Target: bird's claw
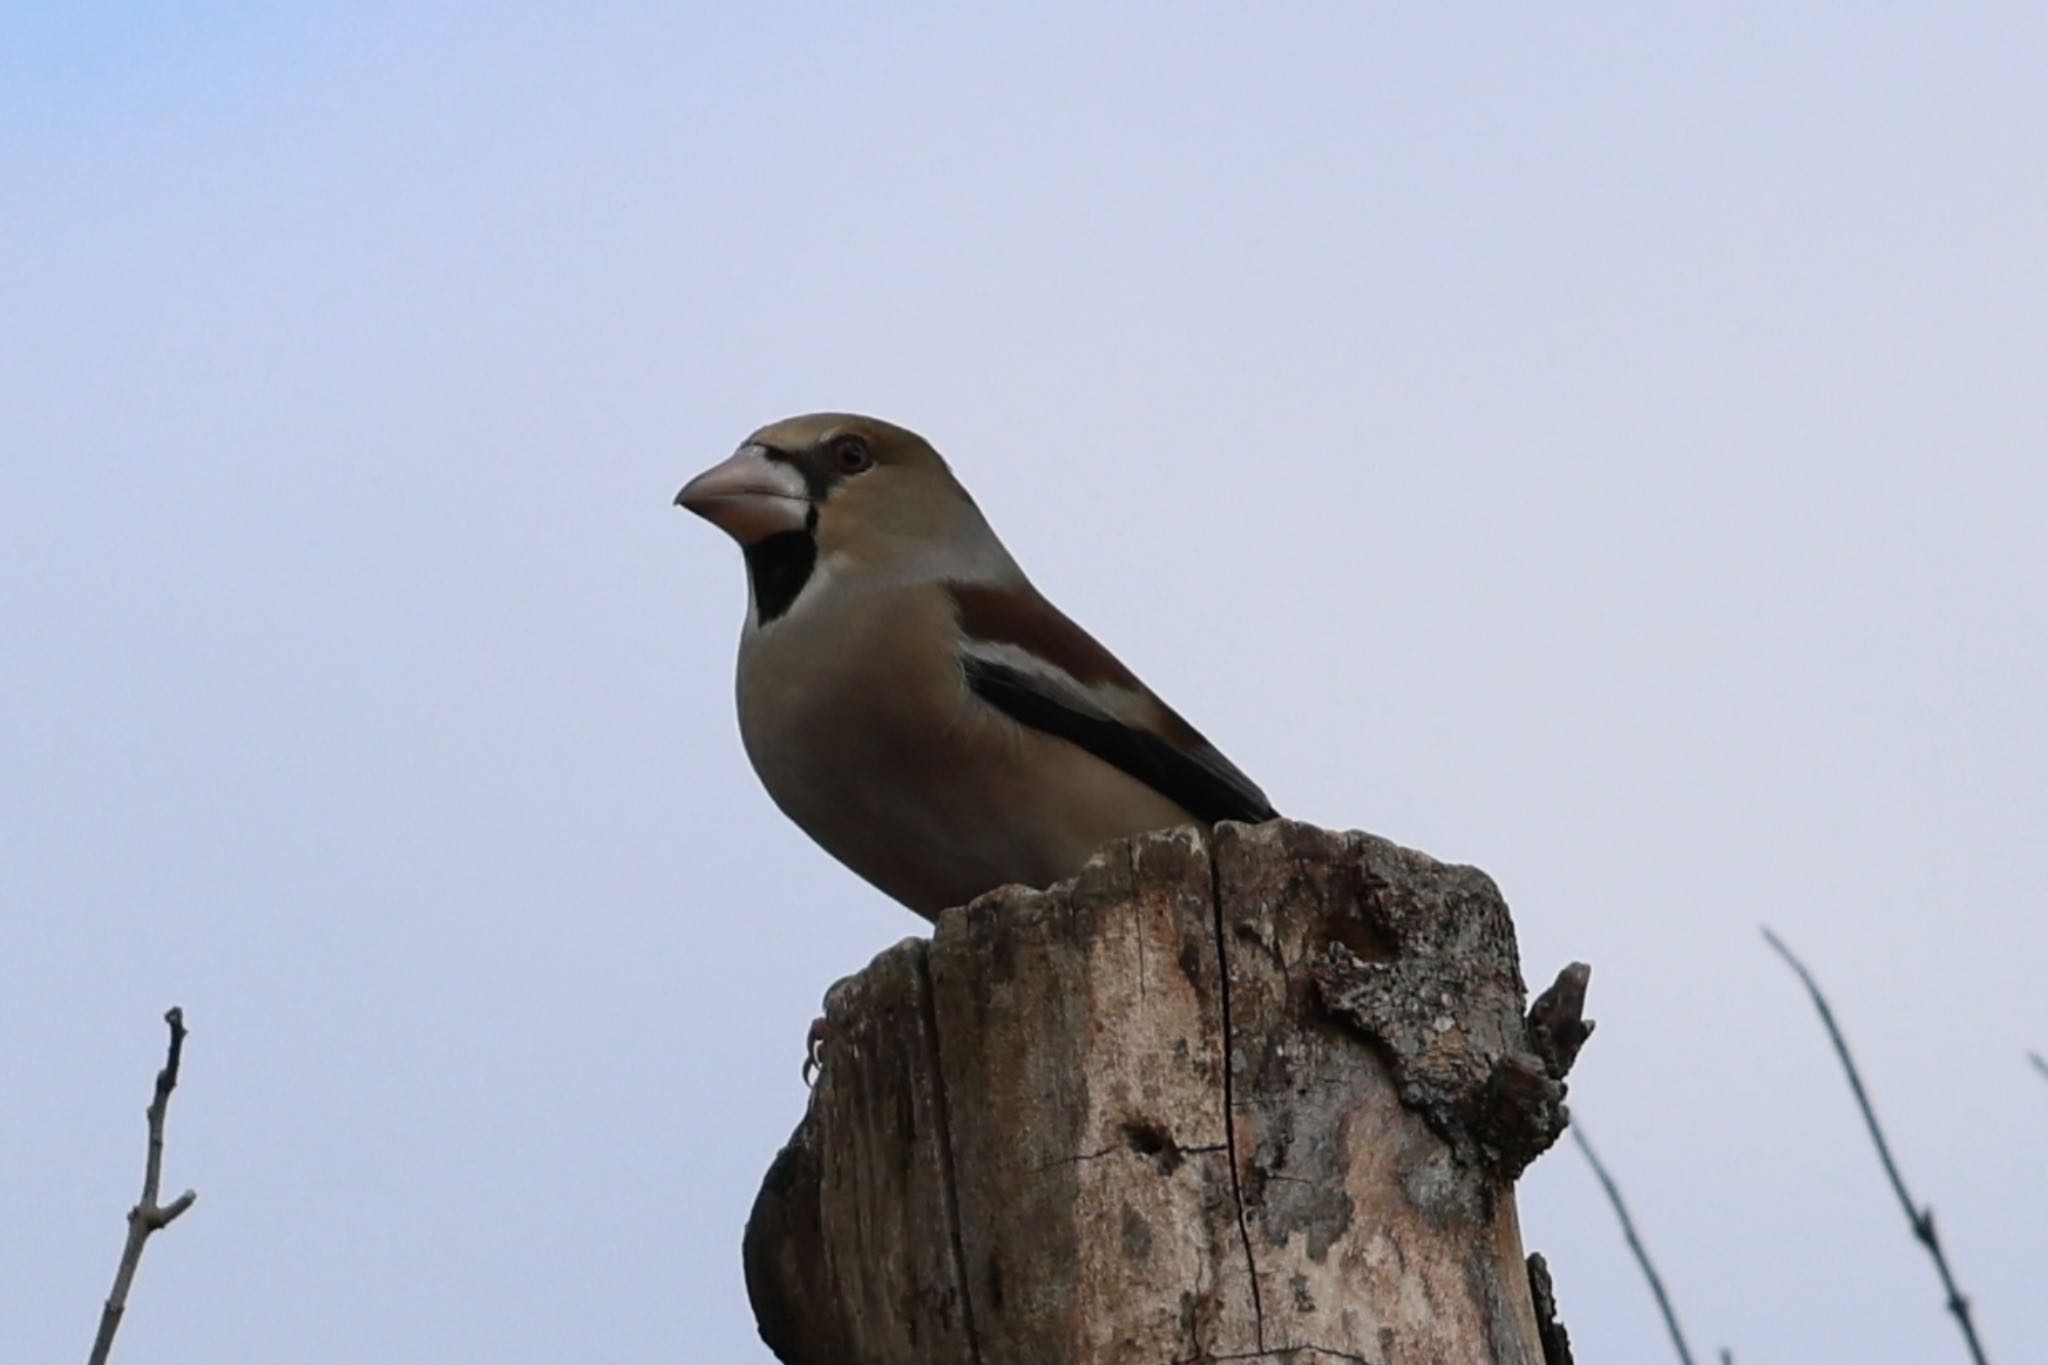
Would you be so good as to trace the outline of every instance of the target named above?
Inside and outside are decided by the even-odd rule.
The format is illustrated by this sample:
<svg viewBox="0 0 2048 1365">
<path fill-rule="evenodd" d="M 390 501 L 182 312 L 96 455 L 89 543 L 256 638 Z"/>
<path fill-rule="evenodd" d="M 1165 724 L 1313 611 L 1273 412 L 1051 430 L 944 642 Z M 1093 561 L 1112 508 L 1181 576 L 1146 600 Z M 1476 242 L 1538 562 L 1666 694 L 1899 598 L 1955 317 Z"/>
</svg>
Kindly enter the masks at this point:
<svg viewBox="0 0 2048 1365">
<path fill-rule="evenodd" d="M 812 1085 L 817 1074 L 823 1070 L 823 1046 L 831 1031 L 829 1021 L 823 1016 L 812 1021 L 807 1032 L 805 1055 L 801 1070 L 802 1079 L 806 1086 Z"/>
</svg>

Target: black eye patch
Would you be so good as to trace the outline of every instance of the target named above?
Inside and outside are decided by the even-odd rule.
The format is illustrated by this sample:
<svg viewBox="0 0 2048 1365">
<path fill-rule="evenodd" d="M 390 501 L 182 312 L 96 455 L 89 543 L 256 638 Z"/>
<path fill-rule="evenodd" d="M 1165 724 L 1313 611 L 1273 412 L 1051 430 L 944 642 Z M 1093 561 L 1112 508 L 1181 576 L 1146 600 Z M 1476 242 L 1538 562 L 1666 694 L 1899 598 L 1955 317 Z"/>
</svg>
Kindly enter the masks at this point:
<svg viewBox="0 0 2048 1365">
<path fill-rule="evenodd" d="M 826 496 L 835 480 L 824 466 L 810 453 L 798 453 L 765 445 L 760 448 L 765 459 L 794 470 L 803 479 L 807 494 L 814 504 Z"/>
</svg>

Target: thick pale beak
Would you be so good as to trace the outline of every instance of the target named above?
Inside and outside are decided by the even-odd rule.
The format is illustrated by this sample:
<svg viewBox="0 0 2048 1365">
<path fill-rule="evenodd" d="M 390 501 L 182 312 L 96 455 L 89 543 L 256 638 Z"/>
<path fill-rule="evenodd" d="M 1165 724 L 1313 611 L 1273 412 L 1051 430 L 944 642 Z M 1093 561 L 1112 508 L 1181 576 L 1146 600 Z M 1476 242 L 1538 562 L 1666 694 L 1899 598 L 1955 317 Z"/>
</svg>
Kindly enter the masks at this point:
<svg viewBox="0 0 2048 1365">
<path fill-rule="evenodd" d="M 759 445 L 749 445 L 689 481 L 677 495 L 675 502 L 719 526 L 743 545 L 754 544 L 778 533 L 804 530 L 810 508 L 808 492 L 799 470 L 771 459 Z"/>
</svg>

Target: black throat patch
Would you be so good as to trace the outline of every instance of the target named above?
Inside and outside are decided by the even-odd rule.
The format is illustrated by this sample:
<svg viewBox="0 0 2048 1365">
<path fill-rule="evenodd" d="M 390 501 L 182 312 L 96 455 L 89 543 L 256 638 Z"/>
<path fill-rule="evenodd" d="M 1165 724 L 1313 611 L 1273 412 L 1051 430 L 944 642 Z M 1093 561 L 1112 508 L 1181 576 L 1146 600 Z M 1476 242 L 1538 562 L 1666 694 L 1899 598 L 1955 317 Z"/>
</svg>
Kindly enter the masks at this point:
<svg viewBox="0 0 2048 1365">
<path fill-rule="evenodd" d="M 788 611 L 813 573 L 817 555 L 817 544 L 812 530 L 782 532 L 742 548 L 757 613 L 757 626 L 765 626 Z"/>
</svg>

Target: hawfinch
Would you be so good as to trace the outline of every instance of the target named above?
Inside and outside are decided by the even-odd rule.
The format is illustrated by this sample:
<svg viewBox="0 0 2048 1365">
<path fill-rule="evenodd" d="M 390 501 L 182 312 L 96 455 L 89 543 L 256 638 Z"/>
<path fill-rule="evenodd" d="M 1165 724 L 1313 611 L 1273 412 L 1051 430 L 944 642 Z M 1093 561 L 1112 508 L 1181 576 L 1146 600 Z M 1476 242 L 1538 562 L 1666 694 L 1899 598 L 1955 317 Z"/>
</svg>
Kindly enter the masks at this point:
<svg viewBox="0 0 2048 1365">
<path fill-rule="evenodd" d="M 721 527 L 741 545 L 749 582 L 749 606 L 737 660 L 740 733 L 749 758 L 775 804 L 825 850 L 889 896 L 926 918 L 1006 883 L 1042 887 L 1075 874 L 1098 845 L 1120 836 L 1191 823 L 1270 820 L 1276 814 L 1258 787 L 1096 641 L 1036 591 L 934 447 L 913 432 L 870 417 L 820 413 L 770 424 L 680 490 L 675 502 Z"/>
</svg>

